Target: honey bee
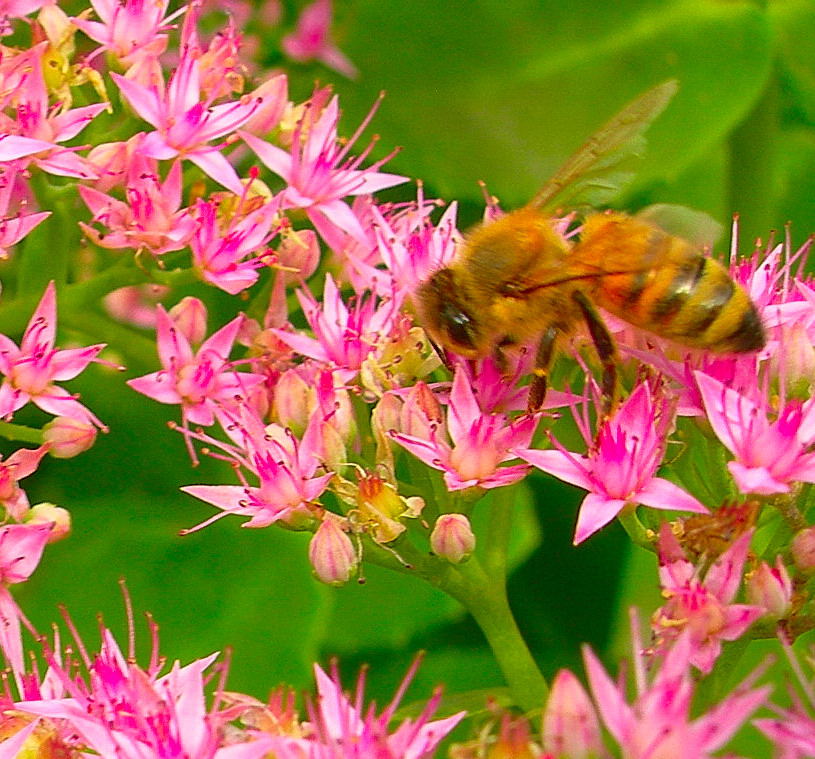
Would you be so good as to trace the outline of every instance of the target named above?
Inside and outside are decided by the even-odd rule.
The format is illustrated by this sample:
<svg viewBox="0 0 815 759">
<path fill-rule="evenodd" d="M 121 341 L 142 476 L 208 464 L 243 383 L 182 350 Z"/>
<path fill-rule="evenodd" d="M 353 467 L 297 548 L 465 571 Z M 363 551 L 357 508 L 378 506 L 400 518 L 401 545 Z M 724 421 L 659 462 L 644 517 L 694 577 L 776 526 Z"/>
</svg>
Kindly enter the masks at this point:
<svg viewBox="0 0 815 759">
<path fill-rule="evenodd" d="M 764 331 L 756 308 L 743 288 L 732 279 L 724 265 L 704 254 L 702 247 L 666 231 L 648 219 L 622 213 L 590 211 L 584 215 L 577 241 L 567 240 L 555 229 L 554 211 L 597 204 L 618 189 L 612 179 L 620 174 L 622 161 L 638 149 L 644 130 L 663 110 L 678 86 L 669 80 L 629 103 L 573 155 L 527 205 L 472 230 L 450 265 L 435 272 L 416 290 L 415 303 L 423 325 L 436 346 L 472 360 L 494 354 L 500 359 L 504 348 L 537 342 L 534 372 L 528 398 L 528 412 L 538 411 L 545 398 L 548 374 L 560 343 L 584 322 L 602 365 L 603 414 L 610 415 L 616 403 L 617 355 L 614 341 L 599 312 L 598 307 L 631 324 L 682 345 L 723 353 L 744 353 L 765 347 Z"/>
</svg>

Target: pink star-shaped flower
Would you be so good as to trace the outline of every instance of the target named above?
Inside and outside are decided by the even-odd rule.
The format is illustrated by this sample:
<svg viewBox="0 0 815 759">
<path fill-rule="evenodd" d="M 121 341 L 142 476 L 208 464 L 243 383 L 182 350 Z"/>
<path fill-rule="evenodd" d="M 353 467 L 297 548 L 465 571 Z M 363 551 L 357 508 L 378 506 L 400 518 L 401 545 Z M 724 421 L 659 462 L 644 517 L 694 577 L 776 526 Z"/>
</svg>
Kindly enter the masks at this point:
<svg viewBox="0 0 815 759">
<path fill-rule="evenodd" d="M 4 335 L 0 334 L 0 373 L 5 376 L 0 389 L 0 417 L 10 418 L 18 410 L 31 401 L 41 409 L 56 416 L 68 416 L 101 426 L 99 420 L 84 406 L 54 382 L 72 379 L 85 369 L 103 348 L 104 344 L 68 350 L 56 350 L 54 346 L 56 331 L 56 286 L 50 282 L 24 333 L 20 346 Z"/>
</svg>

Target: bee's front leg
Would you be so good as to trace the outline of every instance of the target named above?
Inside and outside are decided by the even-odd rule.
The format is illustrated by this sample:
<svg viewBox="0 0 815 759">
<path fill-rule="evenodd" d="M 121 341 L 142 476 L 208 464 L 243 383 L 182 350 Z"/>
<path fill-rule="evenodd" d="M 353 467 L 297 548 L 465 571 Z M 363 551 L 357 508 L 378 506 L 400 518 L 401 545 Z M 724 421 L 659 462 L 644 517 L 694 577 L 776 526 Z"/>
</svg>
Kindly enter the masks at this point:
<svg viewBox="0 0 815 759">
<path fill-rule="evenodd" d="M 596 311 L 588 298 L 581 291 L 575 291 L 572 296 L 580 309 L 586 323 L 603 370 L 601 385 L 603 398 L 602 415 L 598 422 L 598 430 L 611 416 L 616 408 L 617 400 L 617 367 L 618 359 L 615 342 L 602 319 Z"/>
<path fill-rule="evenodd" d="M 548 376 L 554 357 L 559 331 L 556 326 L 549 326 L 543 333 L 538 345 L 535 357 L 535 365 L 533 371 L 533 378 L 530 385 L 527 403 L 527 413 L 531 414 L 536 412 L 540 409 L 544 402 L 548 384 Z"/>
</svg>

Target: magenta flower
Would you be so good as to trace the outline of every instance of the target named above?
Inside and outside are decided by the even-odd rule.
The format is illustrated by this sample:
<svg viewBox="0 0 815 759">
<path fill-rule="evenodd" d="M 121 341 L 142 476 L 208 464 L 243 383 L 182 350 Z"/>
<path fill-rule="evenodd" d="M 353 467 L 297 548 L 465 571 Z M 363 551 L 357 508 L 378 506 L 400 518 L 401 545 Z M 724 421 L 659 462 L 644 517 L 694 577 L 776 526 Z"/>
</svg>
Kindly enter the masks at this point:
<svg viewBox="0 0 815 759">
<path fill-rule="evenodd" d="M 174 324 L 167 312 L 159 305 L 156 312 L 158 353 L 163 368 L 156 372 L 127 381 L 130 387 L 161 403 L 181 405 L 184 424 L 189 422 L 206 426 L 213 424 L 219 405 L 234 405 L 236 397 L 245 397 L 251 389 L 263 381 L 263 375 L 235 371 L 229 359 L 230 352 L 241 328 L 244 318 L 241 314 L 212 335 L 194 352 L 187 337 Z"/>
<path fill-rule="evenodd" d="M 98 419 L 84 406 L 54 382 L 72 379 L 85 369 L 103 348 L 104 344 L 75 349 L 61 350 L 54 349 L 56 330 L 56 290 L 52 281 L 47 288 L 25 331 L 19 347 L 5 335 L 0 334 L 0 374 L 5 375 L 0 390 L 0 416 L 10 419 L 15 412 L 31 401 L 41 409 L 55 416 L 68 416 L 102 426 Z"/>
<path fill-rule="evenodd" d="M 509 423 L 504 414 L 490 414 L 482 411 L 464 372 L 457 369 L 452 385 L 447 412 L 447 429 L 450 443 L 434 421 L 426 426 L 427 437 L 394 431 L 391 433 L 394 440 L 429 466 L 444 472 L 444 479 L 448 490 L 458 490 L 470 487 L 494 488 L 511 484 L 525 477 L 529 470 L 528 466 L 520 464 L 503 467 L 499 465 L 516 457 L 514 449 L 529 446 L 538 419 L 527 415 Z M 407 405 L 422 402 L 418 396 L 410 396 L 403 415 L 413 414 Z M 415 413 L 422 414 L 418 408 Z"/>
<path fill-rule="evenodd" d="M 216 204 L 199 200 L 196 209 L 197 226 L 190 242 L 194 266 L 204 280 L 234 296 L 252 285 L 259 279 L 257 269 L 264 266 L 265 246 L 277 230 L 272 228 L 276 221 L 277 203 L 271 202 L 245 215 L 232 214 L 228 220 L 220 219 Z"/>
<path fill-rule="evenodd" d="M 180 157 L 191 161 L 209 176 L 237 195 L 241 195 L 244 188 L 235 170 L 222 152 L 223 145 L 210 145 L 211 141 L 228 135 L 245 123 L 257 107 L 257 103 L 251 99 L 215 104 L 207 96 L 202 100 L 200 61 L 195 48 L 191 46 L 183 48 L 181 57 L 166 86 L 162 80 L 149 85 L 138 83 L 115 73 L 111 75 L 124 97 L 139 116 L 156 128 L 142 139 L 141 150 L 144 155 L 160 160 L 164 160 Z"/>
<path fill-rule="evenodd" d="M 225 419 L 222 426 L 237 444 L 232 446 L 213 440 L 207 441 L 221 448 L 244 469 L 257 478 L 259 485 L 249 485 L 240 469 L 236 469 L 242 485 L 194 485 L 181 488 L 185 492 L 217 507 L 223 511 L 187 532 L 199 529 L 229 514 L 234 514 L 250 518 L 242 526 L 250 528 L 264 527 L 281 520 L 294 524 L 310 519 L 310 510 L 328 486 L 334 473 L 316 474 L 321 462 L 325 421 L 321 413 L 314 413 L 301 440 L 294 437 L 289 430 L 275 424 L 265 426 L 260 418 L 244 405 L 236 416 Z"/>
<path fill-rule="evenodd" d="M 702 578 L 698 569 L 686 559 L 685 555 L 667 523 L 663 523 L 659 537 L 660 579 L 667 602 L 653 614 L 652 627 L 660 645 L 669 644 L 685 631 L 690 647 L 688 653 L 689 661 L 704 673 L 709 673 L 721 651 L 722 641 L 731 641 L 740 637 L 766 611 L 760 606 L 732 603 L 742 583 L 743 569 L 753 530 L 744 533 L 711 565 Z"/>
<path fill-rule="evenodd" d="M 331 39 L 330 32 L 332 17 L 331 0 L 316 0 L 301 11 L 295 32 L 284 37 L 281 43 L 284 53 L 295 61 L 302 62 L 317 60 L 349 78 L 355 78 L 358 72 L 355 66 L 339 49 Z"/>
<path fill-rule="evenodd" d="M 674 419 L 670 399 L 660 391 L 652 391 L 648 384 L 639 384 L 613 417 L 600 428 L 595 442 L 592 437 L 585 409 L 582 420 L 574 415 L 589 451 L 583 455 L 568 451 L 554 439 L 555 450 L 516 449 L 518 456 L 538 468 L 560 479 L 589 491 L 581 505 L 573 543 L 578 544 L 614 519 L 629 504 L 641 504 L 659 509 L 707 513 L 708 509 L 692 496 L 671 482 L 655 475 L 663 459 L 667 435 Z"/>
<path fill-rule="evenodd" d="M 815 438 L 815 401 L 785 401 L 772 422 L 768 417 L 771 412 L 767 389 L 757 398 L 749 398 L 701 372 L 695 374 L 709 422 L 720 441 L 734 454 L 735 460 L 728 463 L 728 468 L 741 492 L 767 495 L 790 492 L 791 484 L 797 482 L 815 482 L 815 452 L 811 451 Z"/>
<path fill-rule="evenodd" d="M 14 708 L 25 713 L 56 720 L 65 741 L 101 757 L 124 759 L 259 759 L 269 752 L 269 740 L 247 731 L 242 734 L 240 742 L 227 746 L 223 735 L 224 725 L 236 715 L 206 708 L 205 673 L 218 655 L 212 655 L 183 667 L 176 661 L 166 675 L 159 676 L 164 660 L 154 648 L 148 668 L 144 670 L 134 662 L 132 650 L 127 659 L 119 648 L 111 632 L 103 627 L 101 651 L 90 660 L 81 641 L 77 641 L 86 671 L 84 678 L 77 673 L 77 667 L 63 666 L 54 652 L 48 657 L 52 672 L 58 677 L 68 697 L 24 700 L 15 704 Z"/>
<path fill-rule="evenodd" d="M 343 693 L 336 668 L 328 675 L 316 664 L 314 668 L 318 692 L 316 702 L 309 707 L 311 732 L 305 737 L 272 736 L 271 753 L 276 759 L 384 759 L 429 759 L 440 742 L 465 717 L 465 711 L 433 722 L 430 718 L 437 708 L 441 699 L 441 692 L 437 691 L 424 707 L 417 717 L 403 720 L 394 731 L 391 726 L 396 710 L 418 666 L 418 660 L 410 669 L 390 704 L 378 716 L 372 706 L 363 712 L 364 676 L 360 675 L 355 694 L 351 700 Z"/>
<path fill-rule="evenodd" d="M 311 338 L 301 334 L 279 329 L 273 330 L 278 338 L 299 353 L 336 368 L 343 381 L 349 381 L 356 375 L 365 359 L 389 334 L 399 310 L 390 302 L 382 302 L 377 308 L 374 297 L 357 297 L 349 308 L 343 301 L 339 290 L 331 274 L 326 274 L 322 302 L 318 302 L 306 288 L 297 292 L 305 316 L 316 338 Z"/>
<path fill-rule="evenodd" d="M 604 724 L 622 750 L 622 755 L 629 759 L 653 759 L 660 757 L 707 759 L 724 746 L 767 697 L 771 687 L 751 688 L 754 677 L 748 678 L 725 699 L 695 719 L 690 719 L 694 682 L 689 670 L 689 660 L 693 645 L 688 635 L 681 635 L 661 662 L 651 682 L 647 684 L 641 655 L 636 651 L 637 697 L 630 705 L 624 684 L 611 679 L 594 653 L 587 646 L 583 650 L 585 665 L 591 690 Z"/>
<path fill-rule="evenodd" d="M 337 133 L 339 113 L 337 97 L 333 97 L 317 121 L 307 126 L 305 116 L 297 123 L 292 138 L 291 153 L 245 132 L 240 132 L 241 136 L 269 169 L 284 179 L 288 186 L 282 194 L 282 208 L 303 208 L 319 232 L 326 223 L 332 224 L 356 238 L 364 245 L 368 243 L 365 232 L 359 220 L 342 198 L 375 192 L 408 181 L 405 177 L 377 171 L 393 154 L 377 161 L 366 169 L 359 168 L 373 146 L 373 143 L 355 158 L 347 158 L 351 148 L 373 116 L 374 108 L 349 140 L 340 142 Z"/>
<path fill-rule="evenodd" d="M 180 249 L 187 245 L 195 229 L 195 221 L 186 209 L 181 209 L 182 193 L 182 178 L 180 161 L 175 161 L 163 183 L 156 174 L 144 171 L 130 177 L 126 187 L 127 203 L 87 186 L 78 186 L 79 193 L 93 215 L 93 220 L 107 228 L 101 232 L 81 221 L 80 226 L 90 239 L 99 246 L 112 249 L 131 248 L 138 250 L 146 249 L 156 256 Z"/>
</svg>

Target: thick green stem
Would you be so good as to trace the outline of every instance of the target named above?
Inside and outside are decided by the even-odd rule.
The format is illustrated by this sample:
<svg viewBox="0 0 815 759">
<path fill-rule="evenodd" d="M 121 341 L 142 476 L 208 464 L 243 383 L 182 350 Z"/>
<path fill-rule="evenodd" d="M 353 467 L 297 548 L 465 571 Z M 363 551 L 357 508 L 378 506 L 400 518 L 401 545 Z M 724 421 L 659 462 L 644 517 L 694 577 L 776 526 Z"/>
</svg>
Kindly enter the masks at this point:
<svg viewBox="0 0 815 759">
<path fill-rule="evenodd" d="M 32 443 L 39 445 L 43 444 L 43 435 L 42 430 L 32 428 L 21 425 L 4 422 L 0 422 L 0 436 L 10 441 Z"/>
<path fill-rule="evenodd" d="M 515 703 L 526 712 L 543 709 L 548 693 L 548 686 L 529 650 L 516 623 L 508 603 L 504 578 L 489 577 L 474 556 L 469 562 L 451 571 L 437 584 L 466 607 L 481 628 L 493 652 L 510 689 Z"/>
</svg>

